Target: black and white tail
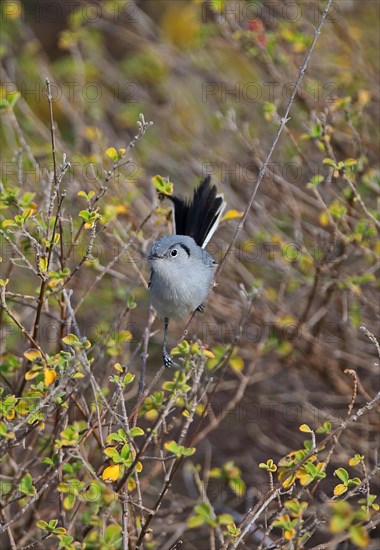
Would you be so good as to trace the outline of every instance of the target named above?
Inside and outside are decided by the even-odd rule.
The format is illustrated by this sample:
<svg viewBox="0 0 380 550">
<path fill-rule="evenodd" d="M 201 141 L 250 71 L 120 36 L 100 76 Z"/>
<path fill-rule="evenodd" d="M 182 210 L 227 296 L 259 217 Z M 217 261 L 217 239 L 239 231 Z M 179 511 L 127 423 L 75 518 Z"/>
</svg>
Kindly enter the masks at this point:
<svg viewBox="0 0 380 550">
<path fill-rule="evenodd" d="M 203 180 L 199 186 L 194 190 L 194 194 L 192 200 L 188 200 L 174 196 L 168 197 L 173 202 L 174 208 L 174 223 L 175 221 L 174 233 L 178 235 L 184 235 L 191 236 L 200 247 L 205 248 L 216 230 L 226 205 L 222 194 L 217 194 L 217 190 L 215 186 L 211 184 L 211 176 L 207 175 Z"/>
</svg>

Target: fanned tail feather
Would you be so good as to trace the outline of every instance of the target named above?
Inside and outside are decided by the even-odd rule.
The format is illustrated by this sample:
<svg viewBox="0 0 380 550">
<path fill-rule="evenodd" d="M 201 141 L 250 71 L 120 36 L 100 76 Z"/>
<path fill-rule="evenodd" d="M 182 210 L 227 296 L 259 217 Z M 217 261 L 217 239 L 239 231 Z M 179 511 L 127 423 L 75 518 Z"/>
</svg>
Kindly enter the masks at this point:
<svg viewBox="0 0 380 550">
<path fill-rule="evenodd" d="M 200 247 L 205 248 L 218 225 L 226 204 L 222 195 L 217 193 L 216 187 L 211 185 L 211 176 L 208 174 L 194 191 L 193 200 L 187 200 L 174 196 L 169 197 L 174 206 L 174 216 L 175 224 L 174 233 L 178 235 L 184 235 L 191 236 Z"/>
</svg>

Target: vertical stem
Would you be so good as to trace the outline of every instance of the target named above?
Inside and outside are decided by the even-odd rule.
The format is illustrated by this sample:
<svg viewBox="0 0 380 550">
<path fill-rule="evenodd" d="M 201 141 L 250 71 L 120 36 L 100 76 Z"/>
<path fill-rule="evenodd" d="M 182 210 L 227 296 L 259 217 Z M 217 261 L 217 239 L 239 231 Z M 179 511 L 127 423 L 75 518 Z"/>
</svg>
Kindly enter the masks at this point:
<svg viewBox="0 0 380 550">
<path fill-rule="evenodd" d="M 129 546 L 128 523 L 128 494 L 127 490 L 123 493 L 122 498 L 122 546 L 123 550 L 128 550 Z"/>
<path fill-rule="evenodd" d="M 148 320 L 146 326 L 144 330 L 143 343 L 143 349 L 141 355 L 141 361 L 140 378 L 139 383 L 137 400 L 139 400 L 142 395 L 144 391 L 145 385 L 145 378 L 146 366 L 148 354 L 148 347 L 151 328 L 155 318 L 155 314 L 153 308 L 150 306 Z"/>
</svg>

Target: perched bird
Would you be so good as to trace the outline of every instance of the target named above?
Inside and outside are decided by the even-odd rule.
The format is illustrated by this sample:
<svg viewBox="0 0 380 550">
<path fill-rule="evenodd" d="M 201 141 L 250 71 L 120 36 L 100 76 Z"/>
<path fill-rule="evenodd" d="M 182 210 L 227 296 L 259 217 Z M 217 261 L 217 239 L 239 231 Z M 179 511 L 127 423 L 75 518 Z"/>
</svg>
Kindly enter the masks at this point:
<svg viewBox="0 0 380 550">
<path fill-rule="evenodd" d="M 211 177 L 207 176 L 195 190 L 191 201 L 174 196 L 167 196 L 173 202 L 174 216 L 174 234 L 163 237 L 154 242 L 148 259 L 151 269 L 151 276 L 149 284 L 151 304 L 157 312 L 159 316 L 164 318 L 163 362 L 165 366 L 170 367 L 172 362 L 166 348 L 169 319 L 179 319 L 196 310 L 203 311 L 203 304 L 211 288 L 217 264 L 211 255 L 204 249 L 216 230 L 226 205 L 222 195 L 217 193 L 216 187 L 211 185 Z"/>
</svg>

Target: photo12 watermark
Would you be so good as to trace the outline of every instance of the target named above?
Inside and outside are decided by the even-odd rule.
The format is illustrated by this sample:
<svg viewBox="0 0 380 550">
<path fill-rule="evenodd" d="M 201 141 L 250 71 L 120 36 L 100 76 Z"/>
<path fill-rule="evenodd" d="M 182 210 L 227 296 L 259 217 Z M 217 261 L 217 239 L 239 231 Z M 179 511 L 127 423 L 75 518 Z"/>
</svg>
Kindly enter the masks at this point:
<svg viewBox="0 0 380 550">
<path fill-rule="evenodd" d="M 266 21 L 268 25 L 277 22 L 275 20 L 284 19 L 293 24 L 305 19 L 315 24 L 319 22 L 321 15 L 321 4 L 315 0 L 309 1 L 295 1 L 283 2 L 280 0 L 268 0 L 264 2 L 257 0 L 251 0 L 244 2 L 237 0 L 208 0 L 202 3 L 202 21 L 205 23 L 211 23 L 217 21 L 225 23 L 229 22 L 242 25 L 246 24 L 251 21 L 258 20 Z M 332 2 L 326 22 L 336 23 L 341 17 L 340 2 Z"/>
<path fill-rule="evenodd" d="M 59 23 L 65 20 L 67 24 L 71 24 L 76 21 L 80 21 L 82 25 L 92 25 L 104 19 L 107 19 L 115 23 L 124 24 L 132 23 L 136 24 L 139 20 L 139 10 L 136 2 L 130 1 L 127 2 L 118 0 L 106 2 L 83 2 L 79 0 L 65 0 L 64 2 L 57 0 L 18 2 L 20 1 L 5 0 L 2 4 L 2 8 L 0 11 L 1 22 L 6 23 L 18 19 L 27 23 Z"/>
<path fill-rule="evenodd" d="M 221 104 L 228 103 L 250 103 L 269 102 L 271 103 L 288 102 L 294 89 L 295 82 L 288 82 L 282 83 L 274 81 L 268 81 L 262 82 L 254 81 L 240 82 L 229 83 L 221 82 L 203 82 L 201 86 L 201 97 L 203 103 L 216 102 Z M 316 82 L 309 82 L 303 92 L 308 94 L 311 101 L 317 104 L 333 104 L 340 93 L 338 83 L 331 81 L 323 83 Z"/>
</svg>

